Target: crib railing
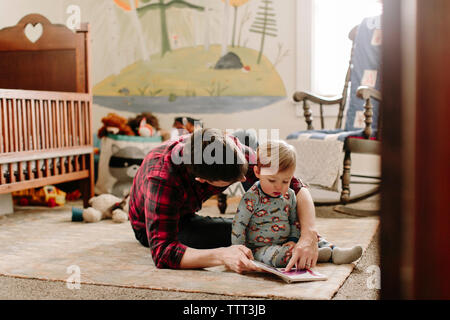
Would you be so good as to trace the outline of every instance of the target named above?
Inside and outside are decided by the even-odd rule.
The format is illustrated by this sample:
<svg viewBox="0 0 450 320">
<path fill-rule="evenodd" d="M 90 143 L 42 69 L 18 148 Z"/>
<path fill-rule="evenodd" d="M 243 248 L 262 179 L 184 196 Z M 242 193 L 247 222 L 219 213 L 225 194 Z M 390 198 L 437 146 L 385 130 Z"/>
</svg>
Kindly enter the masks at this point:
<svg viewBox="0 0 450 320">
<path fill-rule="evenodd" d="M 91 98 L 90 94 L 40 91 L 0 89 L 0 194 L 23 189 L 81 179 L 88 178 L 92 169 L 93 161 Z"/>
</svg>

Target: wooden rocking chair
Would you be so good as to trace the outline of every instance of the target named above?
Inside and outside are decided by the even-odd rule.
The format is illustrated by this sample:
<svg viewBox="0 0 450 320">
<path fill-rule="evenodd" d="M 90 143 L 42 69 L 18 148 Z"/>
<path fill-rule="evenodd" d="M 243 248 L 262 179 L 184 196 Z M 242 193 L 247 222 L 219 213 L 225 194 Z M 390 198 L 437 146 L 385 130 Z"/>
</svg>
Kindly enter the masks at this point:
<svg viewBox="0 0 450 320">
<path fill-rule="evenodd" d="M 343 173 L 341 177 L 342 187 L 340 198 L 340 203 L 344 204 L 360 200 L 373 195 L 378 192 L 379 188 L 361 194 L 356 197 L 350 198 L 350 176 L 377 179 L 375 183 L 379 184 L 379 177 L 373 177 L 358 175 L 351 175 L 351 153 L 377 154 L 381 153 L 380 131 L 378 106 L 381 99 L 381 93 L 377 90 L 380 86 L 379 62 L 380 58 L 381 30 L 375 27 L 374 18 L 365 18 L 360 25 L 353 28 L 349 34 L 352 45 L 351 56 L 342 94 L 338 97 L 329 98 L 306 92 L 295 92 L 293 96 L 294 101 L 302 103 L 308 131 L 301 131 L 290 134 L 286 140 L 297 139 L 303 134 L 307 134 L 309 138 L 313 132 L 315 138 L 324 139 L 329 134 L 339 135 L 339 140 L 344 141 L 344 154 Z M 323 106 L 339 105 L 335 130 L 325 130 L 324 125 Z M 319 104 L 321 130 L 314 130 L 312 123 L 312 115 L 309 102 Z M 361 86 L 361 82 L 367 75 L 366 71 L 376 71 L 370 75 L 376 74 L 375 78 L 371 82 L 377 85 L 372 87 L 366 85 Z M 364 115 L 364 128 L 354 128 L 355 115 L 357 112 Z M 347 100 L 349 84 L 351 82 L 350 101 L 345 120 L 345 127 L 343 130 L 344 110 Z M 367 54 L 371 55 L 369 60 L 365 58 Z"/>
</svg>

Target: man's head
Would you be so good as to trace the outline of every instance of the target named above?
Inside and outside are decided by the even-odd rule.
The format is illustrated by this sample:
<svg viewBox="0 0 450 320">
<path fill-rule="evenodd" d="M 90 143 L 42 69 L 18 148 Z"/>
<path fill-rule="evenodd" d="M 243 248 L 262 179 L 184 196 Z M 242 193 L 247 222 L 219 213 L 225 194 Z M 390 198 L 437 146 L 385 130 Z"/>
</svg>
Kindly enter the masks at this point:
<svg viewBox="0 0 450 320">
<path fill-rule="evenodd" d="M 248 169 L 248 164 L 244 154 L 232 138 L 219 129 L 200 129 L 193 132 L 183 148 L 183 161 L 189 173 L 196 177 L 198 182 L 207 182 L 213 185 L 220 186 L 225 186 L 237 181 L 245 181 L 245 176 Z"/>
</svg>

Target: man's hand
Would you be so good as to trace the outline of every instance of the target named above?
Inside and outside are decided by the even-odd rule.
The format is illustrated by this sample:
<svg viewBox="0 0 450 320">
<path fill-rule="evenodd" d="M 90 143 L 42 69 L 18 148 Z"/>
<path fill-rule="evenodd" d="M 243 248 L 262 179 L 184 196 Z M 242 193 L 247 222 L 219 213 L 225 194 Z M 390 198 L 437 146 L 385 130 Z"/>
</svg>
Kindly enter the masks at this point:
<svg viewBox="0 0 450 320">
<path fill-rule="evenodd" d="M 233 245 L 229 247 L 220 248 L 220 257 L 224 265 L 228 268 L 238 273 L 242 273 L 246 271 L 256 271 L 260 270 L 249 260 L 254 260 L 251 250 L 243 245 Z"/>
<path fill-rule="evenodd" d="M 285 243 L 281 246 L 288 246 L 289 248 L 289 252 L 291 252 L 294 247 L 296 244 L 296 243 L 292 241 L 289 241 Z"/>
<path fill-rule="evenodd" d="M 316 266 L 318 256 L 317 233 L 313 232 L 309 232 L 303 234 L 297 243 L 292 250 L 292 256 L 289 261 L 288 265 L 286 267 L 286 271 L 290 271 L 293 266 L 294 266 L 298 269 L 312 268 Z"/>
</svg>

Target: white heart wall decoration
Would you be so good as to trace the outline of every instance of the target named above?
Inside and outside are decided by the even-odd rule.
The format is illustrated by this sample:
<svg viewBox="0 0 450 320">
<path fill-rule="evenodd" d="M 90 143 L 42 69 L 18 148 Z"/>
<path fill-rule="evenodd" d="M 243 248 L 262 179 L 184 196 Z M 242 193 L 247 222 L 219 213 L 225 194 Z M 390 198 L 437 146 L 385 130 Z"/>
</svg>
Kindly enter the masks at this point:
<svg viewBox="0 0 450 320">
<path fill-rule="evenodd" d="M 42 35 L 43 31 L 43 27 L 41 23 L 36 23 L 38 24 L 33 25 L 30 23 L 26 25 L 24 29 L 25 36 L 27 37 L 30 42 L 35 43 Z"/>
</svg>

